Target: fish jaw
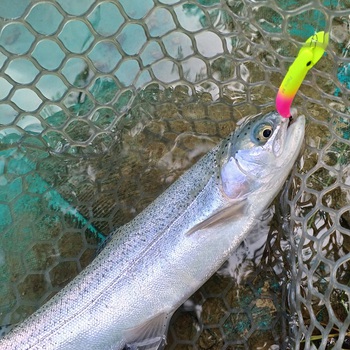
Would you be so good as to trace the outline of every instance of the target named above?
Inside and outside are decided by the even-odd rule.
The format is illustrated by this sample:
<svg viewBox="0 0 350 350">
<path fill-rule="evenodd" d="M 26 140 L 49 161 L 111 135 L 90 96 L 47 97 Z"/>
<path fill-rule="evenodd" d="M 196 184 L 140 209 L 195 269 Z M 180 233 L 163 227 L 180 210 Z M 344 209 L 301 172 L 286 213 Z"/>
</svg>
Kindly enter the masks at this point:
<svg viewBox="0 0 350 350">
<path fill-rule="evenodd" d="M 301 115 L 296 118 L 288 128 L 288 132 L 287 136 L 285 149 L 289 152 L 285 156 L 285 161 L 287 164 L 289 160 L 293 165 L 299 154 L 303 144 L 305 135 L 305 126 L 306 122 L 305 120 L 305 116 Z"/>
</svg>

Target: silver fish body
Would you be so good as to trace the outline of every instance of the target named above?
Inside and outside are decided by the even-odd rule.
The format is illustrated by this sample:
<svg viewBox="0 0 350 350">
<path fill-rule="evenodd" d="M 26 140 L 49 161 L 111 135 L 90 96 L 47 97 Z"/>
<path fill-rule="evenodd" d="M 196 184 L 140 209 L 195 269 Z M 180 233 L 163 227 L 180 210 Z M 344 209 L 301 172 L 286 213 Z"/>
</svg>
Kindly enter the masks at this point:
<svg viewBox="0 0 350 350">
<path fill-rule="evenodd" d="M 300 116 L 291 126 L 275 112 L 249 119 L 233 135 L 207 154 L 182 176 L 149 206 L 133 220 L 116 231 L 106 246 L 90 265 L 42 307 L 0 341 L 0 349 L 22 350 L 27 349 L 121 349 L 126 346 L 132 349 L 157 349 L 161 343 L 172 313 L 214 273 L 236 249 L 280 189 L 298 156 L 304 136 L 305 120 Z"/>
</svg>

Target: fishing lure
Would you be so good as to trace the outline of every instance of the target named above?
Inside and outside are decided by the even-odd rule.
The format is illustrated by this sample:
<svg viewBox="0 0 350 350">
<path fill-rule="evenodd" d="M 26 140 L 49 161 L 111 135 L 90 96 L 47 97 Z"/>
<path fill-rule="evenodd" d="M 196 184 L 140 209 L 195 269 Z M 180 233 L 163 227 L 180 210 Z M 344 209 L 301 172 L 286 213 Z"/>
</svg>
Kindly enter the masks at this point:
<svg viewBox="0 0 350 350">
<path fill-rule="evenodd" d="M 299 88 L 307 73 L 319 60 L 323 56 L 329 41 L 329 32 L 320 31 L 308 38 L 303 46 L 300 50 L 296 58 L 290 67 L 279 89 L 276 99 L 276 106 L 277 112 L 283 117 L 288 119 L 291 115 L 290 108 L 293 100 Z"/>
</svg>

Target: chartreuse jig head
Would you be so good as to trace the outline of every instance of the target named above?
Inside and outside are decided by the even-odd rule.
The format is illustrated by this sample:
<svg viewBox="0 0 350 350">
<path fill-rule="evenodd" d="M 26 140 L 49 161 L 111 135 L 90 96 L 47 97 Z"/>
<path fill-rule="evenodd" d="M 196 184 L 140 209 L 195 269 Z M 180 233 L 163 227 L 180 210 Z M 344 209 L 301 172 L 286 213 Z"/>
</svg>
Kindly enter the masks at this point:
<svg viewBox="0 0 350 350">
<path fill-rule="evenodd" d="M 299 88 L 307 73 L 319 60 L 323 55 L 328 44 L 329 38 L 329 32 L 320 31 L 311 36 L 305 43 L 300 50 L 297 57 L 290 67 L 279 89 L 276 100 L 276 106 L 277 112 L 283 117 L 288 119 L 291 115 L 290 108 L 293 100 Z"/>
</svg>

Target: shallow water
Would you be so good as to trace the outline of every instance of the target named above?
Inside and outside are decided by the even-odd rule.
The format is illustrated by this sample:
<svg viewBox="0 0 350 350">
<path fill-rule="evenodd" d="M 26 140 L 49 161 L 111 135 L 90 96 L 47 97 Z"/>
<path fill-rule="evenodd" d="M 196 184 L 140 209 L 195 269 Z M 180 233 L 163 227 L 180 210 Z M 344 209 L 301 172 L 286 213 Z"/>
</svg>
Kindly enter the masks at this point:
<svg viewBox="0 0 350 350">
<path fill-rule="evenodd" d="M 273 108 L 276 91 L 289 64 L 298 52 L 298 45 L 316 30 L 331 27 L 331 42 L 327 53 L 308 76 L 293 104 L 307 117 L 308 125 L 305 149 L 284 195 L 274 202 L 272 222 L 250 237 L 232 260 L 202 288 L 175 314 L 169 334 L 168 348 L 218 349 L 287 348 L 290 325 L 295 325 L 296 348 L 303 348 L 302 334 L 310 330 L 306 342 L 321 348 L 331 348 L 341 331 L 344 337 L 348 327 L 348 289 L 349 185 L 349 20 L 349 5 L 345 2 L 312 3 L 312 10 L 302 9 L 300 2 L 271 2 L 271 7 L 251 1 L 124 1 L 98 4 L 91 0 L 83 4 L 58 0 L 56 4 L 41 3 L 27 8 L 26 1 L 15 7 L 3 2 L 0 6 L 0 15 L 7 23 L 0 35 L 1 94 L 0 115 L 0 280 L 0 325 L 14 324 L 24 319 L 67 283 L 92 260 L 99 242 L 115 228 L 130 220 L 216 143 L 231 132 L 242 117 Z M 44 27 L 39 20 L 43 14 L 48 18 Z M 261 232 L 268 236 L 266 246 Z M 23 23 L 12 18 L 23 18 Z M 286 300 L 291 289 L 291 300 Z"/>
</svg>

